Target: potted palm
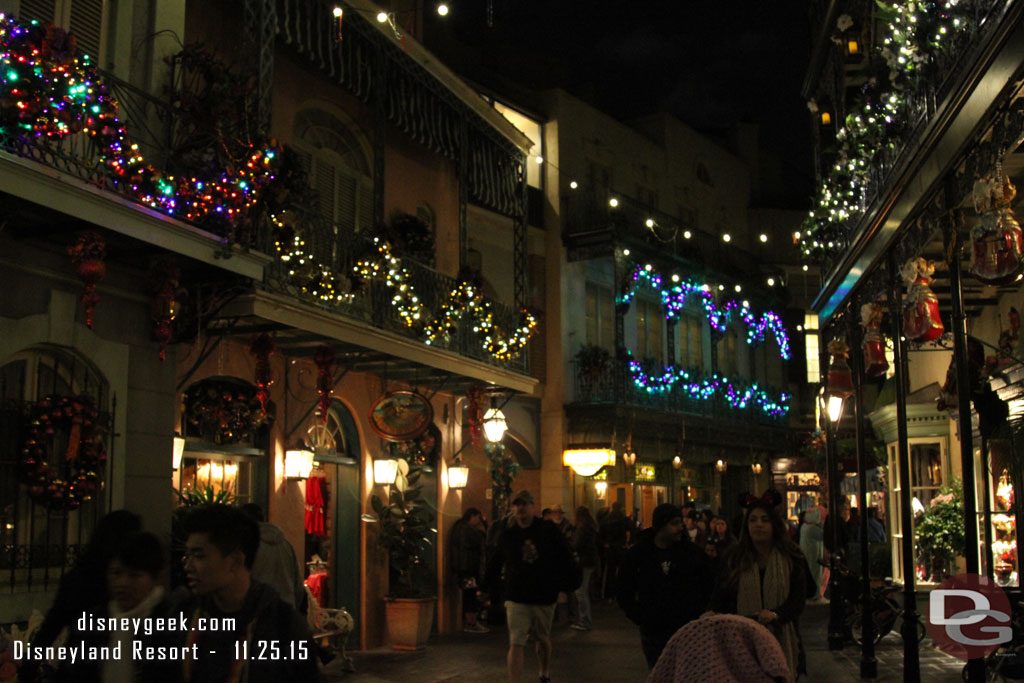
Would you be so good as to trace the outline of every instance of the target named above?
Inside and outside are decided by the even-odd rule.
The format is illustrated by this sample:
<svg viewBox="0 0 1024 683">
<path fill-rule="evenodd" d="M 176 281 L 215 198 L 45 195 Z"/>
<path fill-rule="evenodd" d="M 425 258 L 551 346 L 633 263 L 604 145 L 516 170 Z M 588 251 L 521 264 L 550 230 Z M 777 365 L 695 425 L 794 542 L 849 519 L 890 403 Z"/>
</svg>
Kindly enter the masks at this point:
<svg viewBox="0 0 1024 683">
<path fill-rule="evenodd" d="M 410 470 L 403 459 L 386 503 L 376 494 L 371 497 L 371 504 L 374 514 L 363 515 L 364 520 L 378 524 L 378 544 L 388 553 L 390 578 L 388 595 L 386 599 L 386 617 L 389 639 L 395 650 L 415 650 L 423 648 L 430 633 L 433 622 L 436 597 L 432 593 L 433 582 L 428 561 L 431 550 L 431 534 L 436 533 L 434 526 L 435 512 L 423 498 L 419 483 L 422 471 L 418 469 Z"/>
</svg>

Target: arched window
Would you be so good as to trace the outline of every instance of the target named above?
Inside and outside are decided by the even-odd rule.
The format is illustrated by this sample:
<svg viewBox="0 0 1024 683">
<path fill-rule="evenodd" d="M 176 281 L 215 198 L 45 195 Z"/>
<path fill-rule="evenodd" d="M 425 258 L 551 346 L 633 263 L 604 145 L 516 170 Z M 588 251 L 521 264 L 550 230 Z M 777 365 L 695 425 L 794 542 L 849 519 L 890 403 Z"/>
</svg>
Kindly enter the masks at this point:
<svg viewBox="0 0 1024 683">
<path fill-rule="evenodd" d="M 40 490 L 33 494 L 22 475 L 25 441 L 33 435 L 32 425 L 38 418 L 40 401 L 49 396 L 58 401 L 63 397 L 77 399 L 84 396 L 98 412 L 98 422 L 104 426 L 105 440 L 109 447 L 111 414 L 109 384 L 90 362 L 70 350 L 54 346 L 41 346 L 13 355 L 0 366 L 0 533 L 0 585 L 11 586 L 14 592 L 44 591 L 53 589 L 65 569 L 73 565 L 105 507 L 105 472 L 98 472 L 98 487 L 89 500 L 76 509 L 68 509 L 55 498 L 49 504 L 40 498 Z M 65 457 L 70 445 L 82 436 L 82 427 L 56 418 L 39 441 L 54 481 L 72 481 L 75 475 L 74 460 Z M 62 498 L 67 490 L 58 485 Z"/>
<path fill-rule="evenodd" d="M 299 111 L 294 120 L 295 148 L 312 187 L 317 193 L 318 207 L 322 215 L 344 228 L 357 231 L 367 230 L 373 226 L 373 191 L 370 147 L 353 122 L 345 122 L 339 116 L 318 108 L 309 108 Z"/>
</svg>

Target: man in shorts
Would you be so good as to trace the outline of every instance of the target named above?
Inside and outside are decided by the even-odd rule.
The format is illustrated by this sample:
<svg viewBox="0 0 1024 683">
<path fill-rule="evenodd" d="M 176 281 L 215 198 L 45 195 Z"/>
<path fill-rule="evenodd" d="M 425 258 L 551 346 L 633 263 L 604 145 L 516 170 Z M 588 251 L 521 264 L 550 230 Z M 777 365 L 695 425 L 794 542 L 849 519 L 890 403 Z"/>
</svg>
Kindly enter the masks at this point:
<svg viewBox="0 0 1024 683">
<path fill-rule="evenodd" d="M 541 683 L 550 683 L 548 672 L 551 650 L 550 634 L 558 593 L 567 589 L 574 571 L 573 560 L 567 542 L 555 524 L 535 516 L 535 502 L 531 493 L 523 489 L 512 498 L 513 513 L 504 523 L 498 542 L 498 547 L 488 566 L 485 585 L 491 587 L 496 584 L 504 567 L 503 591 L 510 641 L 507 662 L 510 683 L 519 683 L 523 675 L 524 661 L 524 648 L 530 635 L 535 641 Z"/>
</svg>

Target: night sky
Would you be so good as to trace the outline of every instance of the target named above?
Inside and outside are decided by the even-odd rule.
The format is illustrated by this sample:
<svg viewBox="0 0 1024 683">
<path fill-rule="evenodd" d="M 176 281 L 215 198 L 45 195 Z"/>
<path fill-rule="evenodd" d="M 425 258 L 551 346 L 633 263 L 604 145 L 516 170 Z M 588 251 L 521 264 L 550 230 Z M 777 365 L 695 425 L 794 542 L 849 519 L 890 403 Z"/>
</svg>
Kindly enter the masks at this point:
<svg viewBox="0 0 1024 683">
<path fill-rule="evenodd" d="M 486 0 L 450 0 L 451 14 L 440 21 L 427 6 L 426 40 L 428 47 L 468 77 L 498 90 L 509 81 L 534 89 L 562 87 L 622 120 L 664 109 L 702 132 L 724 138 L 739 121 L 762 125 L 761 142 L 764 153 L 778 155 L 782 161 L 785 196 L 766 198 L 769 204 L 806 207 L 813 188 L 809 115 L 800 91 L 810 52 L 810 28 L 804 3 L 790 0 L 744 1 L 665 0 L 621 2 L 584 2 L 580 0 L 494 0 L 493 27 L 486 26 Z"/>
</svg>

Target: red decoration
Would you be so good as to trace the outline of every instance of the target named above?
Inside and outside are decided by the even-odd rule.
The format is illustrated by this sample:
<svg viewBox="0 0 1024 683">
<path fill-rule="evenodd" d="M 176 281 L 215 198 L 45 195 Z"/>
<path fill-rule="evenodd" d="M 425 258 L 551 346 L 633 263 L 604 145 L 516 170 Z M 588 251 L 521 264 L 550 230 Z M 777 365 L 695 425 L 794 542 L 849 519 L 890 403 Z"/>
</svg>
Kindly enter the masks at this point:
<svg viewBox="0 0 1024 683">
<path fill-rule="evenodd" d="M 913 342 L 920 343 L 935 341 L 944 333 L 944 327 L 940 317 L 938 299 L 929 286 L 935 269 L 934 262 L 919 258 L 909 259 L 901 270 L 901 274 L 908 287 L 908 291 L 904 304 L 904 328 L 907 339 Z"/>
<path fill-rule="evenodd" d="M 995 174 L 984 178 L 975 183 L 973 195 L 975 207 L 982 220 L 971 230 L 972 250 L 971 273 L 984 284 L 1001 285 L 1013 282 L 1018 278 L 1024 256 L 1024 236 L 1010 206 L 1016 194 L 1015 188 L 1008 177 L 998 169 Z"/>
<path fill-rule="evenodd" d="M 842 339 L 835 339 L 828 343 L 828 350 L 831 355 L 831 359 L 827 376 L 827 390 L 829 395 L 839 397 L 844 399 L 854 393 L 854 387 L 852 377 L 852 372 L 846 361 L 849 351 L 848 345 Z"/>
<path fill-rule="evenodd" d="M 864 329 L 862 346 L 865 374 L 871 377 L 882 376 L 888 369 L 888 363 L 885 352 L 885 341 L 880 331 L 883 313 L 882 307 L 876 303 L 867 303 L 861 306 L 862 325 Z"/>
<path fill-rule="evenodd" d="M 326 424 L 327 421 L 331 398 L 332 388 L 332 373 L 331 371 L 335 358 L 333 350 L 327 346 L 321 346 L 317 351 L 314 358 L 314 362 L 318 369 L 317 390 L 320 396 L 319 402 L 318 402 L 321 420 Z"/>
<path fill-rule="evenodd" d="M 267 403 L 270 397 L 269 388 L 272 384 L 269 356 L 274 352 L 276 346 L 269 334 L 263 333 L 255 338 L 250 346 L 250 351 L 256 359 L 255 380 L 258 389 L 256 396 L 260 403 L 262 416 L 266 416 Z"/>
<path fill-rule="evenodd" d="M 160 346 L 159 357 L 161 361 L 165 360 L 165 348 L 172 338 L 171 322 L 175 319 L 178 305 L 176 298 L 179 285 L 180 270 L 168 259 L 159 259 L 154 262 L 151 270 L 156 291 L 151 307 L 151 316 L 154 322 L 153 336 Z"/>
<path fill-rule="evenodd" d="M 466 412 L 466 419 L 470 435 L 471 442 L 475 445 L 479 446 L 482 442 L 483 432 L 482 428 L 484 412 L 484 406 L 486 402 L 485 392 L 483 387 L 479 385 L 473 385 L 467 391 L 467 398 L 468 402 Z"/>
<path fill-rule="evenodd" d="M 107 457 L 103 438 L 105 431 L 90 397 L 84 395 L 75 397 L 63 396 L 47 396 L 35 405 L 22 448 L 22 480 L 27 486 L 31 498 L 54 509 L 74 510 L 92 499 L 101 478 L 100 474 Z M 49 450 L 57 445 L 53 438 L 58 434 L 68 434 L 63 456 L 56 464 L 50 464 Z"/>
<path fill-rule="evenodd" d="M 93 312 L 99 301 L 99 295 L 95 292 L 96 286 L 105 276 L 106 271 L 105 256 L 105 242 L 99 234 L 93 231 L 87 231 L 80 235 L 75 245 L 69 247 L 68 252 L 72 259 L 77 275 L 85 285 L 85 291 L 82 296 L 81 301 L 86 312 L 86 324 L 91 329 L 93 325 Z"/>
</svg>

